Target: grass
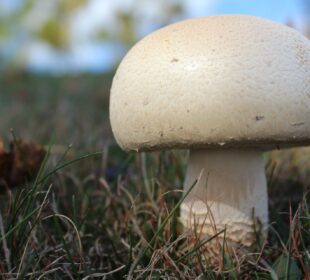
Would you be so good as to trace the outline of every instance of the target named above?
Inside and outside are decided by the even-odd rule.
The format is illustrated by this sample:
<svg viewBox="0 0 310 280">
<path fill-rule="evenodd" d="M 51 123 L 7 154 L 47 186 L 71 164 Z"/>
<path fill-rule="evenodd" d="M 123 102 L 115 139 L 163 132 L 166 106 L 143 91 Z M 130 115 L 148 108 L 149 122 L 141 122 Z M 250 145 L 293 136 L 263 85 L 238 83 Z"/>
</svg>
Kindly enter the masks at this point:
<svg viewBox="0 0 310 280">
<path fill-rule="evenodd" d="M 114 144 L 108 122 L 108 92 L 112 75 L 84 75 L 77 77 L 35 77 L 24 74 L 10 73 L 1 78 L 0 106 L 2 119 L 0 126 L 1 135 L 7 140 L 10 136 L 9 131 L 12 127 L 17 135 L 46 145 L 49 152 L 36 181 L 15 189 L 0 198 L 0 273 L 2 279 L 201 279 L 310 279 L 310 247 L 309 160 L 310 150 L 306 148 L 273 152 L 265 155 L 269 189 L 270 230 L 268 240 L 257 245 L 258 252 L 250 258 L 235 259 L 224 252 L 221 260 L 212 265 L 205 260 L 202 253 L 210 240 L 191 240 L 181 229 L 177 219 L 187 158 L 186 151 L 171 151 L 146 154 L 125 154 Z"/>
</svg>

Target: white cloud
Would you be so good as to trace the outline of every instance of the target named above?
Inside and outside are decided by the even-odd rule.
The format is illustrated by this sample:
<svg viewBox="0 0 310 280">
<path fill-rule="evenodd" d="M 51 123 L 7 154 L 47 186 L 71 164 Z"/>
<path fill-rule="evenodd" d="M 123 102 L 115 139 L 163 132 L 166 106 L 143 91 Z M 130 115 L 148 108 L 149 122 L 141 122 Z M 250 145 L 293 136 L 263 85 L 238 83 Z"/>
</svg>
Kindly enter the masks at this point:
<svg viewBox="0 0 310 280">
<path fill-rule="evenodd" d="M 190 17 L 195 17 L 204 16 L 208 15 L 211 9 L 215 6 L 218 1 L 216 0 L 185 0 L 184 3 L 185 8 L 187 12 L 187 16 Z"/>
</svg>

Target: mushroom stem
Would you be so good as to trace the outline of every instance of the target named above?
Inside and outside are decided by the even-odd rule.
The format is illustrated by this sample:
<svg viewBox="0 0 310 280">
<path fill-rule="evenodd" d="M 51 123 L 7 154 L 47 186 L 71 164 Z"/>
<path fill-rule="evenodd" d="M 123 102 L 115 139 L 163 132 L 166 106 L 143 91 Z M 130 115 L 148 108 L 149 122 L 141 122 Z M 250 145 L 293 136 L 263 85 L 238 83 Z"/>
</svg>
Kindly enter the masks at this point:
<svg viewBox="0 0 310 280">
<path fill-rule="evenodd" d="M 218 149 L 214 150 L 191 150 L 190 155 L 190 160 L 185 180 L 185 193 L 194 181 L 200 177 L 193 190 L 188 195 L 181 206 L 181 213 L 180 220 L 186 229 L 196 229 L 198 233 L 209 236 L 211 236 L 226 228 L 226 240 L 235 244 L 248 247 L 252 246 L 256 240 L 257 233 L 261 233 L 265 236 L 268 222 L 268 213 L 266 179 L 261 151 L 254 149 Z"/>
</svg>

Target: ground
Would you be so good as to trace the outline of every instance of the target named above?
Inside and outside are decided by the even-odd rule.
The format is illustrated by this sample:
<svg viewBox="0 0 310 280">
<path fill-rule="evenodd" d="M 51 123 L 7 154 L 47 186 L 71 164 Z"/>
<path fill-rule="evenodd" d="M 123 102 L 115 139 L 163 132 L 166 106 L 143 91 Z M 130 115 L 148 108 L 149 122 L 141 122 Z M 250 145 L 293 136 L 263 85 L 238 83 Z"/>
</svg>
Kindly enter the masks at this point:
<svg viewBox="0 0 310 280">
<path fill-rule="evenodd" d="M 201 242 L 197 240 L 188 247 L 188 236 L 183 233 L 177 219 L 182 186 L 188 156 L 186 151 L 171 151 L 146 154 L 127 154 L 120 150 L 113 140 L 108 118 L 108 108 L 109 90 L 113 74 L 85 75 L 65 77 L 36 76 L 25 73 L 10 72 L 1 77 L 0 110 L 1 114 L 0 135 L 7 144 L 14 136 L 42 144 L 49 153 L 35 181 L 15 187 L 0 196 L 0 273 L 3 279 L 132 279 L 142 278 L 153 279 L 278 279 L 310 279 L 310 216 L 307 195 L 309 191 L 310 148 L 302 148 L 265 154 L 269 195 L 270 227 L 268 239 L 257 241 L 255 254 L 242 259 L 224 254 L 212 265 L 203 258 L 204 246 L 208 246 L 208 240 Z"/>
</svg>

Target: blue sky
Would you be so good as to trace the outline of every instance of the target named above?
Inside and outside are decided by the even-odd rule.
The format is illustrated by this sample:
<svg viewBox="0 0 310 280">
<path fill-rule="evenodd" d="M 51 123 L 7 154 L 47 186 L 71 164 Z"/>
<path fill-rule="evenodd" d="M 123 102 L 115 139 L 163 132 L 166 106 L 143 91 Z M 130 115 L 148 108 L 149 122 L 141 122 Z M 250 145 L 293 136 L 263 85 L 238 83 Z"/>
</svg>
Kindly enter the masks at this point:
<svg viewBox="0 0 310 280">
<path fill-rule="evenodd" d="M 305 16 L 304 9 L 303 5 L 301 0 L 230 0 L 214 0 L 212 1 L 195 0 L 191 1 L 185 1 L 189 4 L 187 5 L 190 16 L 202 16 L 212 14 L 245 14 L 263 17 L 276 21 L 280 22 L 285 23 L 290 20 L 296 23 L 298 28 L 302 27 L 303 20 Z"/>
<path fill-rule="evenodd" d="M 28 59 L 28 67 L 35 71 L 54 72 L 58 73 L 82 71 L 93 71 L 98 72 L 108 70 L 120 60 L 123 53 L 122 49 L 118 46 L 110 43 L 94 42 L 89 39 L 96 28 L 103 26 L 109 26 L 113 31 L 113 15 L 117 9 L 130 10 L 136 10 L 140 9 L 139 13 L 150 18 L 159 18 L 163 13 L 161 7 L 166 4 L 165 0 L 89 0 L 87 6 L 77 13 L 73 20 L 72 25 L 73 43 L 70 52 L 64 53 L 57 52 L 46 45 L 39 42 L 32 42 L 26 47 Z M 301 31 L 303 30 L 306 17 L 302 0 L 183 0 L 185 8 L 185 13 L 181 18 L 187 18 L 219 14 L 244 14 L 253 15 L 269 19 L 283 23 L 293 22 L 295 28 Z M 138 36 L 143 37 L 156 28 L 156 23 L 151 21 L 143 22 Z M 5 5 L 8 9 L 24 0 L 0 0 L 0 4 Z M 38 13 L 38 18 L 42 17 L 43 8 Z M 31 18 L 35 25 L 36 15 Z"/>
</svg>

